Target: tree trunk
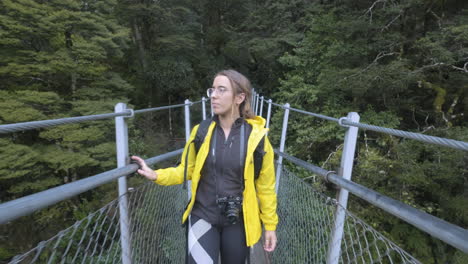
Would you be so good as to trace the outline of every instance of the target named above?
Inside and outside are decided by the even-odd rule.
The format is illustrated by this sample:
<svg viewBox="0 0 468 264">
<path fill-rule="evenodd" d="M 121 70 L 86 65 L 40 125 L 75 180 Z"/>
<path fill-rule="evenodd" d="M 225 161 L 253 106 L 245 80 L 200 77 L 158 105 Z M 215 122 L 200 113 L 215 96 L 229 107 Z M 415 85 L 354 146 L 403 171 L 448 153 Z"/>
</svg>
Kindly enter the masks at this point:
<svg viewBox="0 0 468 264">
<path fill-rule="evenodd" d="M 138 48 L 138 53 L 141 65 L 144 73 L 146 73 L 147 69 L 146 54 L 144 47 L 144 46 L 141 33 L 138 27 L 138 25 L 136 19 L 134 19 L 132 25 L 134 37 L 136 44 Z"/>
<path fill-rule="evenodd" d="M 153 88 L 153 84 L 147 80 L 146 80 L 148 76 L 148 64 L 147 60 L 145 47 L 142 36 L 141 32 L 138 26 L 137 19 L 135 18 L 132 22 L 133 35 L 136 45 L 138 49 L 138 55 L 141 67 L 142 67 L 142 75 L 145 80 L 146 84 L 145 84 L 147 92 L 148 93 L 146 98 L 147 98 L 148 105 L 147 105 L 150 109 L 153 105 L 154 98 Z"/>
<path fill-rule="evenodd" d="M 71 72 L 71 87 L 70 85 L 71 90 L 72 100 L 74 100 L 76 99 L 72 96 L 74 96 L 76 91 L 77 77 L 77 73 L 73 72 L 72 74 Z"/>
</svg>

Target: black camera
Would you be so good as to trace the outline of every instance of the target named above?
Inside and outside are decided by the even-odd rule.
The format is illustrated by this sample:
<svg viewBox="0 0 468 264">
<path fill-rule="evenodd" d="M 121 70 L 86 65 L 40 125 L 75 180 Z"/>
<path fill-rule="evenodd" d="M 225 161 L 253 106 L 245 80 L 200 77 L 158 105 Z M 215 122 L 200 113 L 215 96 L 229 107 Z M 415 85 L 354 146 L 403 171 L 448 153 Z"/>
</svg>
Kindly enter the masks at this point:
<svg viewBox="0 0 468 264">
<path fill-rule="evenodd" d="M 240 212 L 242 203 L 242 197 L 234 196 L 228 196 L 230 197 L 226 197 L 218 198 L 216 202 L 217 202 L 218 206 L 220 207 L 231 224 L 236 224 L 239 219 Z"/>
</svg>

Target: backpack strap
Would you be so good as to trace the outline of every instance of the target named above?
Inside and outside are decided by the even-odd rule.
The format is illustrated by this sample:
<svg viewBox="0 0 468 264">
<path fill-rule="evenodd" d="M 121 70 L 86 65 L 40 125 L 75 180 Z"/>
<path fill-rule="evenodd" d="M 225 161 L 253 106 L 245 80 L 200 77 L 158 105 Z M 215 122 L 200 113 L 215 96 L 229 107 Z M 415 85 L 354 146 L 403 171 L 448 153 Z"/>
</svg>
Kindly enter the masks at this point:
<svg viewBox="0 0 468 264">
<path fill-rule="evenodd" d="M 187 178 L 188 162 L 188 157 L 190 150 L 190 146 L 194 140 L 190 142 L 188 146 L 187 151 L 185 158 L 184 169 L 184 176 L 183 187 L 182 187 L 185 191 L 187 188 Z"/>
<path fill-rule="evenodd" d="M 199 125 L 194 141 L 195 149 L 195 150 L 197 154 L 205 138 L 209 127 L 212 122 L 212 119 L 204 119 Z"/>
<path fill-rule="evenodd" d="M 204 140 L 207 133 L 209 127 L 212 121 L 211 119 L 204 119 L 199 125 L 196 134 L 195 139 L 189 143 L 187 150 L 187 152 L 185 158 L 183 189 L 187 189 L 187 177 L 188 161 L 188 157 L 190 149 L 190 145 L 194 142 L 195 151 L 197 155 L 198 151 L 202 144 Z"/>
<path fill-rule="evenodd" d="M 264 151 L 265 137 L 264 135 L 259 143 L 256 148 L 254 152 L 254 158 L 253 156 L 254 162 L 254 179 L 257 180 L 259 176 L 262 167 L 263 161 L 263 156 L 267 153 Z"/>
</svg>

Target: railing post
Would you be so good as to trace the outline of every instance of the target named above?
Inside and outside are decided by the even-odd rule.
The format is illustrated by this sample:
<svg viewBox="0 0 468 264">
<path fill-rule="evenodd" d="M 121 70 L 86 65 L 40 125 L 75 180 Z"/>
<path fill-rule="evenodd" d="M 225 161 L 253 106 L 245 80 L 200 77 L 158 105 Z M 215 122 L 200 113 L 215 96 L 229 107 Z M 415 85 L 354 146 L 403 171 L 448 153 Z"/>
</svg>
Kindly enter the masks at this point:
<svg viewBox="0 0 468 264">
<path fill-rule="evenodd" d="M 190 137 L 190 129 L 191 131 L 190 122 L 190 100 L 187 99 L 184 101 L 185 105 L 185 130 L 186 142 L 188 142 Z M 187 181 L 187 185 L 188 199 L 192 198 L 191 197 L 191 181 Z"/>
<path fill-rule="evenodd" d="M 337 196 L 338 206 L 337 204 L 334 220 L 334 224 L 330 238 L 327 256 L 327 264 L 337 264 L 339 261 L 341 247 L 341 243 L 344 233 L 345 212 L 347 205 L 349 192 L 346 189 L 342 188 L 338 192 L 338 198 Z M 358 128 L 353 126 L 348 127 L 346 132 L 339 174 L 345 179 L 351 180 L 356 145 L 358 133 Z M 355 112 L 349 112 L 346 118 L 347 120 L 358 123 L 361 117 Z"/>
<path fill-rule="evenodd" d="M 120 201 L 119 199 L 120 227 L 121 236 L 120 236 L 122 252 L 122 264 L 131 264 L 131 244 L 130 225 L 128 213 L 127 186 L 126 176 L 123 176 L 118 179 L 119 193 Z M 129 162 L 128 157 L 128 128 L 124 118 L 126 117 L 118 116 L 120 117 L 115 117 L 116 141 L 117 163 L 118 168 L 126 166 Z M 126 112 L 126 104 L 122 103 L 118 103 L 115 107 L 115 112 Z"/>
<path fill-rule="evenodd" d="M 256 97 L 255 111 L 255 115 L 258 115 L 259 99 L 260 95 L 258 93 Z"/>
<path fill-rule="evenodd" d="M 254 99 L 253 105 L 253 109 L 254 115 L 256 115 L 256 111 L 257 101 L 257 94 L 255 94 Z"/>
<path fill-rule="evenodd" d="M 211 98 L 210 100 L 210 107 L 211 117 L 215 116 L 214 115 L 213 107 L 211 102 Z"/>
<path fill-rule="evenodd" d="M 255 94 L 254 103 L 254 110 L 255 116 L 257 113 L 257 106 L 258 102 L 257 97 L 258 99 L 258 93 Z"/>
<path fill-rule="evenodd" d="M 191 103 L 189 99 L 187 99 L 184 101 L 185 105 L 184 107 L 185 111 L 185 133 L 186 141 L 187 143 L 190 137 L 190 103 Z"/>
<path fill-rule="evenodd" d="M 270 98 L 268 101 L 267 119 L 266 124 L 266 128 L 269 128 L 269 126 L 271 115 L 272 100 Z"/>
<path fill-rule="evenodd" d="M 286 135 L 288 123 L 289 113 L 289 109 L 290 105 L 291 104 L 287 103 L 284 106 L 285 111 L 284 113 L 282 131 L 279 150 L 280 152 L 284 152 L 285 146 Z M 281 176 L 282 167 L 282 163 L 283 157 L 279 155 L 278 161 L 276 175 L 276 185 L 275 190 L 277 194 L 278 191 L 280 178 Z"/>
<path fill-rule="evenodd" d="M 206 98 L 204 97 L 202 97 L 202 115 L 204 121 L 206 118 Z"/>
<path fill-rule="evenodd" d="M 261 96 L 260 101 L 261 99 L 260 110 L 259 116 L 262 116 L 263 112 L 263 106 L 264 100 L 264 96 Z"/>
<path fill-rule="evenodd" d="M 255 96 L 255 89 L 252 89 L 252 93 L 251 104 L 251 108 L 253 112 L 254 110 Z"/>
</svg>

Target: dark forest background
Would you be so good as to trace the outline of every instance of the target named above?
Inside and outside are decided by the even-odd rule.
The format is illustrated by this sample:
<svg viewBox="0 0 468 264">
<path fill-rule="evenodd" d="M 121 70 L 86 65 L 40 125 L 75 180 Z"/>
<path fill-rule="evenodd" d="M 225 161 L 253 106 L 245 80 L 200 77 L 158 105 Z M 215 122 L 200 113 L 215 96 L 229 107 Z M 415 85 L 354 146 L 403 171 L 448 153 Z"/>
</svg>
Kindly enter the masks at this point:
<svg viewBox="0 0 468 264">
<path fill-rule="evenodd" d="M 468 2 L 464 0 L 334 0 L 234 0 L 230 1 L 148 0 L 1 0 L 0 8 L 0 124 L 113 112 L 116 102 L 124 102 L 136 109 L 181 103 L 186 99 L 199 100 L 210 85 L 214 73 L 221 69 L 234 68 L 249 77 L 257 91 L 279 103 L 288 102 L 294 107 L 335 117 L 345 116 L 350 111 L 360 112 L 361 122 L 459 140 L 468 141 Z M 360 132 L 353 180 L 459 226 L 468 228 L 468 156 L 464 152 L 370 132 Z M 0 202 L 5 202 L 115 168 L 114 123 L 109 120 L 61 126 L 0 136 Z M 0 263 L 28 249 L 116 197 L 116 184 L 110 184 L 0 227 Z M 466 255 L 357 199 L 352 199 L 350 209 L 424 263 L 468 263 Z M 342 148 L 343 130 L 333 123 L 291 113 L 286 152 L 329 169 L 337 169 Z M 131 152 L 147 157 L 165 152 L 181 144 L 183 121 L 180 112 L 175 111 L 137 116 L 130 126 Z M 272 132 L 280 130 L 282 112 L 278 111 L 272 118 Z M 333 191 L 320 181 L 310 183 L 327 192 Z M 273 142 L 278 142 L 278 133 L 271 133 Z"/>
</svg>

